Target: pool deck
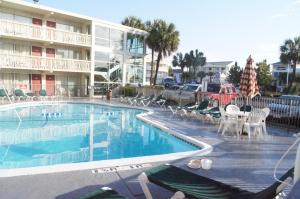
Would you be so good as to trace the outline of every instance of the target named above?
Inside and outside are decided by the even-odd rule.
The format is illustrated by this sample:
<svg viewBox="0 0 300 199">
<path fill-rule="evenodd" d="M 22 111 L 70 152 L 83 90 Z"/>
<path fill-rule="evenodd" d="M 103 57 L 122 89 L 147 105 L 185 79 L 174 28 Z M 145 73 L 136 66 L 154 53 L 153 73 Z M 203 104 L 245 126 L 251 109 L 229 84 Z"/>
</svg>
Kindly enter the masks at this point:
<svg viewBox="0 0 300 199">
<path fill-rule="evenodd" d="M 181 133 L 207 143 L 213 146 L 213 152 L 204 157 L 209 158 L 213 160 L 213 166 L 211 170 L 194 170 L 188 169 L 185 165 L 192 157 L 177 160 L 170 163 L 188 170 L 247 190 L 256 192 L 270 185 L 273 181 L 273 172 L 275 164 L 288 147 L 292 144 L 295 138 L 292 131 L 287 132 L 287 129 L 281 128 L 267 127 L 268 135 L 261 139 L 253 139 L 249 142 L 247 136 L 243 136 L 239 139 L 232 136 L 224 137 L 217 134 L 217 126 L 209 123 L 193 120 L 174 118 L 168 110 L 157 108 L 153 108 L 154 114 L 146 116 L 151 119 L 163 123 L 168 127 Z M 1 199 L 37 199 L 41 198 L 46 199 L 54 198 L 59 199 L 66 199 L 75 198 L 83 195 L 100 187 L 109 186 L 130 199 L 141 199 L 145 198 L 138 182 L 137 177 L 142 171 L 148 169 L 149 167 L 144 168 L 124 170 L 102 173 L 95 173 L 90 170 L 68 172 L 4 178 L 0 178 L 0 193 Z M 155 199 L 164 199 L 171 195 L 171 193 L 155 185 L 151 185 L 150 189 Z M 283 173 L 289 168 L 293 166 L 295 155 L 295 150 L 285 159 L 278 172 Z M 164 163 L 163 159 L 160 163 L 149 163 L 153 166 Z"/>
</svg>

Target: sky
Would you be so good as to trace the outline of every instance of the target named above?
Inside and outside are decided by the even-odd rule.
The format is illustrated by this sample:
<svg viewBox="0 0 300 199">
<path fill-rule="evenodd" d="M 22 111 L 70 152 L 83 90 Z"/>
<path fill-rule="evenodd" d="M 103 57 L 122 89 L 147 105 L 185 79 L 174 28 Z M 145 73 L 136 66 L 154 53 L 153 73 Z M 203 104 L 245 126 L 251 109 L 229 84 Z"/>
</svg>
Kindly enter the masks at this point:
<svg viewBox="0 0 300 199">
<path fill-rule="evenodd" d="M 300 35 L 300 0 L 184 0 L 95 0 L 40 0 L 39 4 L 45 5 L 89 16 L 95 17 L 112 22 L 119 23 L 127 16 L 135 16 L 140 18 L 144 21 L 156 19 L 162 19 L 168 22 L 174 23 L 180 34 L 180 45 L 177 52 L 186 53 L 193 49 L 198 49 L 203 52 L 208 61 L 237 61 L 240 66 L 244 67 L 247 57 L 251 54 L 256 63 L 266 58 L 268 63 L 273 63 L 279 61 L 279 48 L 285 39 L 292 38 Z"/>
</svg>

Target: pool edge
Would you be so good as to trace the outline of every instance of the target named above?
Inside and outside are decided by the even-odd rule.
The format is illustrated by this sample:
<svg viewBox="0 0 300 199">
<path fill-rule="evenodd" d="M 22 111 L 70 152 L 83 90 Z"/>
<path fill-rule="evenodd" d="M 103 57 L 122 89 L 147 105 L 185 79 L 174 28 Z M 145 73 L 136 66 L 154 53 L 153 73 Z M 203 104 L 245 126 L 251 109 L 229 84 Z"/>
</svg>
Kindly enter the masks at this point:
<svg viewBox="0 0 300 199">
<path fill-rule="evenodd" d="M 151 163 L 164 161 L 170 161 L 179 159 L 191 156 L 201 156 L 209 154 L 213 150 L 212 146 L 204 142 L 198 140 L 189 136 L 184 135 L 169 128 L 164 125 L 166 124 L 155 121 L 146 118 L 146 116 L 150 115 L 154 113 L 151 109 L 144 107 L 129 106 L 127 105 L 106 103 L 102 101 L 97 102 L 93 101 L 84 101 L 46 101 L 18 103 L 16 104 L 0 105 L 0 110 L 3 106 L 9 108 L 10 106 L 19 107 L 39 104 L 43 105 L 47 104 L 64 103 L 84 103 L 100 105 L 105 105 L 115 107 L 119 107 L 144 110 L 148 112 L 146 112 L 136 115 L 137 118 L 166 132 L 174 136 L 198 147 L 202 149 L 193 151 L 173 153 L 158 155 L 145 156 L 139 157 L 127 158 L 108 160 L 102 160 L 90 162 L 72 163 L 54 165 L 23 168 L 7 169 L 0 169 L 0 178 L 22 176 L 29 175 L 46 174 L 64 172 L 78 171 L 83 170 L 90 170 L 111 167 L 123 166 L 130 165 L 147 163 Z"/>
</svg>

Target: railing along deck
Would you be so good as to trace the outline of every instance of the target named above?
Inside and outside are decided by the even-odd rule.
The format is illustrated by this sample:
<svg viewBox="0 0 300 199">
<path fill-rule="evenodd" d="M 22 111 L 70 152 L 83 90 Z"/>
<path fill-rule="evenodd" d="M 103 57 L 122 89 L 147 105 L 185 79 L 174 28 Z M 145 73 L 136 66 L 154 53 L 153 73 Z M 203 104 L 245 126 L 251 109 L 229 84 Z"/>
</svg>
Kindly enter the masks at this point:
<svg viewBox="0 0 300 199">
<path fill-rule="evenodd" d="M 299 128 L 300 126 L 300 98 L 294 97 L 293 96 L 289 98 L 289 97 L 284 98 L 276 97 L 264 97 L 258 96 L 251 99 L 246 99 L 242 97 L 236 97 L 233 103 L 240 107 L 244 105 L 245 104 L 250 105 L 254 108 L 266 108 L 266 107 L 270 108 L 270 113 L 267 119 L 268 122 L 282 126 L 286 126 L 296 128 L 294 127 Z"/>
<path fill-rule="evenodd" d="M 12 54 L 0 54 L 0 68 L 22 69 L 36 70 L 55 71 L 59 71 L 80 72 L 90 72 L 91 67 L 91 63 L 92 62 L 83 60 L 67 59 L 52 58 L 33 56 L 16 55 Z"/>
<path fill-rule="evenodd" d="M 21 37 L 25 38 L 43 40 L 53 42 L 72 44 L 74 45 L 91 46 L 92 41 L 91 36 L 91 35 L 74 32 L 56 29 L 54 28 L 45 27 L 31 24 L 20 23 L 13 21 L 0 19 L 0 34 L 3 35 Z"/>
</svg>

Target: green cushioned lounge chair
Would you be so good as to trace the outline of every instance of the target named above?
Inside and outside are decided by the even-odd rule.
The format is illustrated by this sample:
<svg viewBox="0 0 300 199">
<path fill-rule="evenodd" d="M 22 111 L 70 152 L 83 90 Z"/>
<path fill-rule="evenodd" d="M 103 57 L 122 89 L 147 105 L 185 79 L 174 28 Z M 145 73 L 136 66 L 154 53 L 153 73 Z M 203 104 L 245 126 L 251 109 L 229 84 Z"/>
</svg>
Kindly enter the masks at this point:
<svg viewBox="0 0 300 199">
<path fill-rule="evenodd" d="M 78 198 L 79 199 L 126 199 L 126 198 L 120 195 L 115 191 L 108 187 L 102 187 L 102 188 L 98 190 L 88 194 L 82 197 Z"/>
<path fill-rule="evenodd" d="M 16 89 L 14 92 L 14 94 L 17 100 L 18 98 L 19 102 L 21 100 L 26 100 L 27 98 L 27 97 L 21 89 Z"/>
<path fill-rule="evenodd" d="M 139 176 L 139 180 L 143 190 L 147 199 L 153 199 L 149 190 L 146 184 L 151 182 L 171 191 L 176 192 L 174 196 L 179 199 L 187 197 L 187 198 L 200 199 L 272 199 L 281 192 L 284 187 L 282 183 L 278 182 L 273 183 L 271 186 L 259 192 L 255 193 L 248 191 L 222 183 L 206 177 L 200 176 L 195 174 L 171 165 L 160 165 L 162 166 L 155 167 L 143 173 Z M 288 172 L 283 175 L 279 180 L 284 181 L 289 177 L 293 177 L 293 173 L 294 169 L 290 169 Z"/>
</svg>

